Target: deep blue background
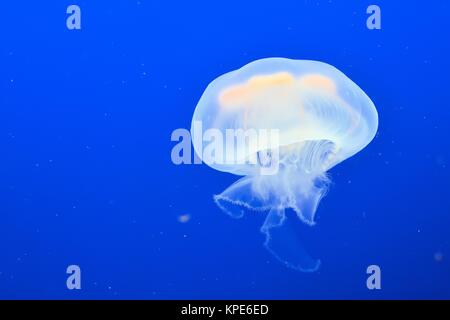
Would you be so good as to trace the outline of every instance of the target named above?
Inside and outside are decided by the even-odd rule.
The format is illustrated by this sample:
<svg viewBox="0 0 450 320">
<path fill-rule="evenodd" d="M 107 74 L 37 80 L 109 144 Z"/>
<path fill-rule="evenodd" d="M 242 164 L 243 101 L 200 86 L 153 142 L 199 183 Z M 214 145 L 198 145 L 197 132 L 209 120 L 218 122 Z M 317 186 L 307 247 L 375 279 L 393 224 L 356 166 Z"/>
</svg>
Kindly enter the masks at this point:
<svg viewBox="0 0 450 320">
<path fill-rule="evenodd" d="M 416 1 L 374 1 L 382 10 L 382 31 L 366 29 L 366 8 L 373 1 L 201 1 L 74 1 L 82 10 L 82 31 L 69 31 L 66 27 L 66 8 L 72 1 L 2 1 L 0 11 L 0 298 L 290 298 L 450 298 L 450 102 L 450 23 L 450 3 L 444 0 Z M 189 127 L 194 108 L 208 82 L 255 59 L 274 56 L 325 61 L 337 67 L 355 81 L 373 100 L 380 115 L 379 135 L 365 150 L 331 170 L 333 185 L 318 209 L 318 225 L 311 228 L 298 223 L 298 232 L 309 251 L 324 262 L 317 273 L 298 273 L 279 264 L 262 246 L 263 236 L 259 231 L 263 216 L 249 216 L 242 220 L 232 220 L 218 209 L 211 198 L 237 179 L 203 165 L 173 165 L 170 158 L 172 129 Z M 70 264 L 79 264 L 82 270 L 82 291 L 67 291 L 65 269 Z M 366 287 L 366 266 L 378 263 L 382 270 L 382 291 L 369 291 Z M 178 215 L 190 214 L 188 223 L 178 223 Z"/>
</svg>

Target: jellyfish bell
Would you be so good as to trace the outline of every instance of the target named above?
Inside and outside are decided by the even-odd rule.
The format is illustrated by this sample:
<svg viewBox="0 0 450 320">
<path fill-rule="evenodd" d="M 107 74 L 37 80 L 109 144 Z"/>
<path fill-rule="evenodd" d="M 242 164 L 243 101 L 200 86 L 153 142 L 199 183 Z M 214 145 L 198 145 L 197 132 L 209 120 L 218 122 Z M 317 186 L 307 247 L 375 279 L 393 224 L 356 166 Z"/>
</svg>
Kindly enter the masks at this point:
<svg viewBox="0 0 450 320">
<path fill-rule="evenodd" d="M 212 81 L 204 92 L 194 111 L 191 130 L 194 150 L 199 158 L 205 159 L 204 151 L 208 146 L 208 139 L 203 139 L 195 123 L 201 123 L 202 130 L 215 130 L 226 136 L 228 131 L 240 132 L 241 139 L 240 143 L 226 144 L 223 149 L 223 158 L 219 161 L 205 161 L 207 165 L 216 170 L 244 176 L 214 198 L 219 207 L 231 216 L 239 218 L 247 211 L 268 212 L 261 230 L 266 236 L 265 246 L 281 261 L 293 268 L 305 271 L 314 271 L 319 267 L 319 261 L 311 258 L 300 246 L 293 246 L 288 234 L 286 209 L 292 209 L 304 224 L 314 225 L 316 212 L 319 202 L 326 193 L 329 182 L 326 171 L 360 151 L 374 138 L 378 125 L 378 116 L 374 105 L 368 96 L 352 81 L 336 68 L 323 62 L 280 58 L 268 58 L 252 62 L 237 70 L 225 74 Z M 257 133 L 253 140 L 246 132 Z M 277 169 L 264 171 L 267 167 Z"/>
</svg>

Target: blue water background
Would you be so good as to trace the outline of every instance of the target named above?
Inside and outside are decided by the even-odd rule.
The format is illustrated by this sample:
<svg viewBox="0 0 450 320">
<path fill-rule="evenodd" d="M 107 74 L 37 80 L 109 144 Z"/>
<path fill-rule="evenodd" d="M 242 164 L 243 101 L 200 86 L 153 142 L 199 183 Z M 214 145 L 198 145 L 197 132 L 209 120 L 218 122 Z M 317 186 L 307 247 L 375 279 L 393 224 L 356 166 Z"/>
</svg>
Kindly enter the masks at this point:
<svg viewBox="0 0 450 320">
<path fill-rule="evenodd" d="M 368 1 L 136 1 L 73 1 L 82 8 L 82 31 L 71 31 L 66 28 L 66 8 L 72 1 L 32 1 L 1 1 L 0 12 L 0 298 L 113 299 L 235 298 L 306 299 L 450 298 L 450 23 L 450 2 L 442 0 L 418 1 L 373 1 L 381 7 L 383 30 L 367 30 L 366 23 Z M 264 216 L 251 214 L 240 220 L 231 219 L 220 211 L 211 198 L 236 180 L 235 176 L 215 171 L 204 165 L 174 165 L 171 161 L 171 132 L 177 128 L 189 128 L 195 104 L 210 81 L 253 60 L 267 57 L 322 60 L 342 70 L 370 96 L 379 111 L 379 133 L 372 143 L 360 153 L 331 170 L 333 185 L 320 205 L 315 228 L 297 224 L 299 238 L 312 254 L 323 261 L 317 273 L 301 273 L 283 267 L 262 247 L 264 236 L 258 231 Z M 82 267 L 82 290 L 66 289 L 66 267 L 72 263 Z M 371 291 L 366 288 L 366 268 L 375 263 L 382 269 L 382 289 Z M 179 215 L 190 215 L 188 223 L 179 223 Z"/>
</svg>

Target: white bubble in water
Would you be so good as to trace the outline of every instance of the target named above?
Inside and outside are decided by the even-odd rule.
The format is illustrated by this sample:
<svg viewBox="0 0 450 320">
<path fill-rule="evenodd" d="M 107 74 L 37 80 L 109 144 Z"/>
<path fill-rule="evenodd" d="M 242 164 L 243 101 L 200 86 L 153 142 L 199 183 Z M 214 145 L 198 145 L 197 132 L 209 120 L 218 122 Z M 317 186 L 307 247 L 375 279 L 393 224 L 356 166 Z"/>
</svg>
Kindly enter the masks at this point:
<svg viewBox="0 0 450 320">
<path fill-rule="evenodd" d="M 438 263 L 443 261 L 443 257 L 444 257 L 442 252 L 437 252 L 434 254 L 434 258 L 437 263 L 438 261 Z"/>
<path fill-rule="evenodd" d="M 190 220 L 191 216 L 189 214 L 185 214 L 183 215 L 179 215 L 178 217 L 178 221 L 181 223 L 186 223 Z"/>
</svg>

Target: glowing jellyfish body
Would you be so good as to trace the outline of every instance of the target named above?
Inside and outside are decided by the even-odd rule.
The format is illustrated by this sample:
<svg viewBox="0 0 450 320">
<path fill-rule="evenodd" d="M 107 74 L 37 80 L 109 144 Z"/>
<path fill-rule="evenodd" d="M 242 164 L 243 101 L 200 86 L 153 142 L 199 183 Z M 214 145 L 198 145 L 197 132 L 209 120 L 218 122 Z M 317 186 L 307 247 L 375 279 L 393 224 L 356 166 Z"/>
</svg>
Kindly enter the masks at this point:
<svg viewBox="0 0 450 320">
<path fill-rule="evenodd" d="M 270 58 L 254 61 L 239 69 L 223 75 L 211 82 L 203 94 L 194 112 L 191 130 L 194 149 L 199 157 L 211 167 L 217 170 L 244 176 L 219 195 L 214 197 L 219 207 L 231 216 L 239 218 L 247 211 L 268 212 L 261 230 L 266 236 L 265 246 L 281 261 L 296 270 L 315 271 L 321 262 L 311 258 L 301 246 L 292 242 L 289 229 L 285 227 L 287 220 L 285 210 L 292 209 L 301 220 L 309 225 L 313 225 L 315 213 L 321 198 L 325 195 L 329 181 L 326 174 L 329 169 L 363 149 L 375 136 L 378 125 L 378 116 L 374 105 L 368 96 L 353 82 L 341 72 L 332 66 L 322 62 L 279 58 Z M 221 135 L 204 135 L 208 130 L 226 136 L 231 128 L 235 132 L 248 130 L 277 132 L 276 144 L 266 138 L 256 143 L 247 137 L 240 143 L 214 150 L 215 158 L 211 156 L 210 143 Z M 263 153 L 269 155 L 269 166 L 276 162 L 277 170 L 271 174 L 262 174 L 261 168 L 267 167 L 268 163 L 247 161 L 258 157 Z"/>
</svg>

